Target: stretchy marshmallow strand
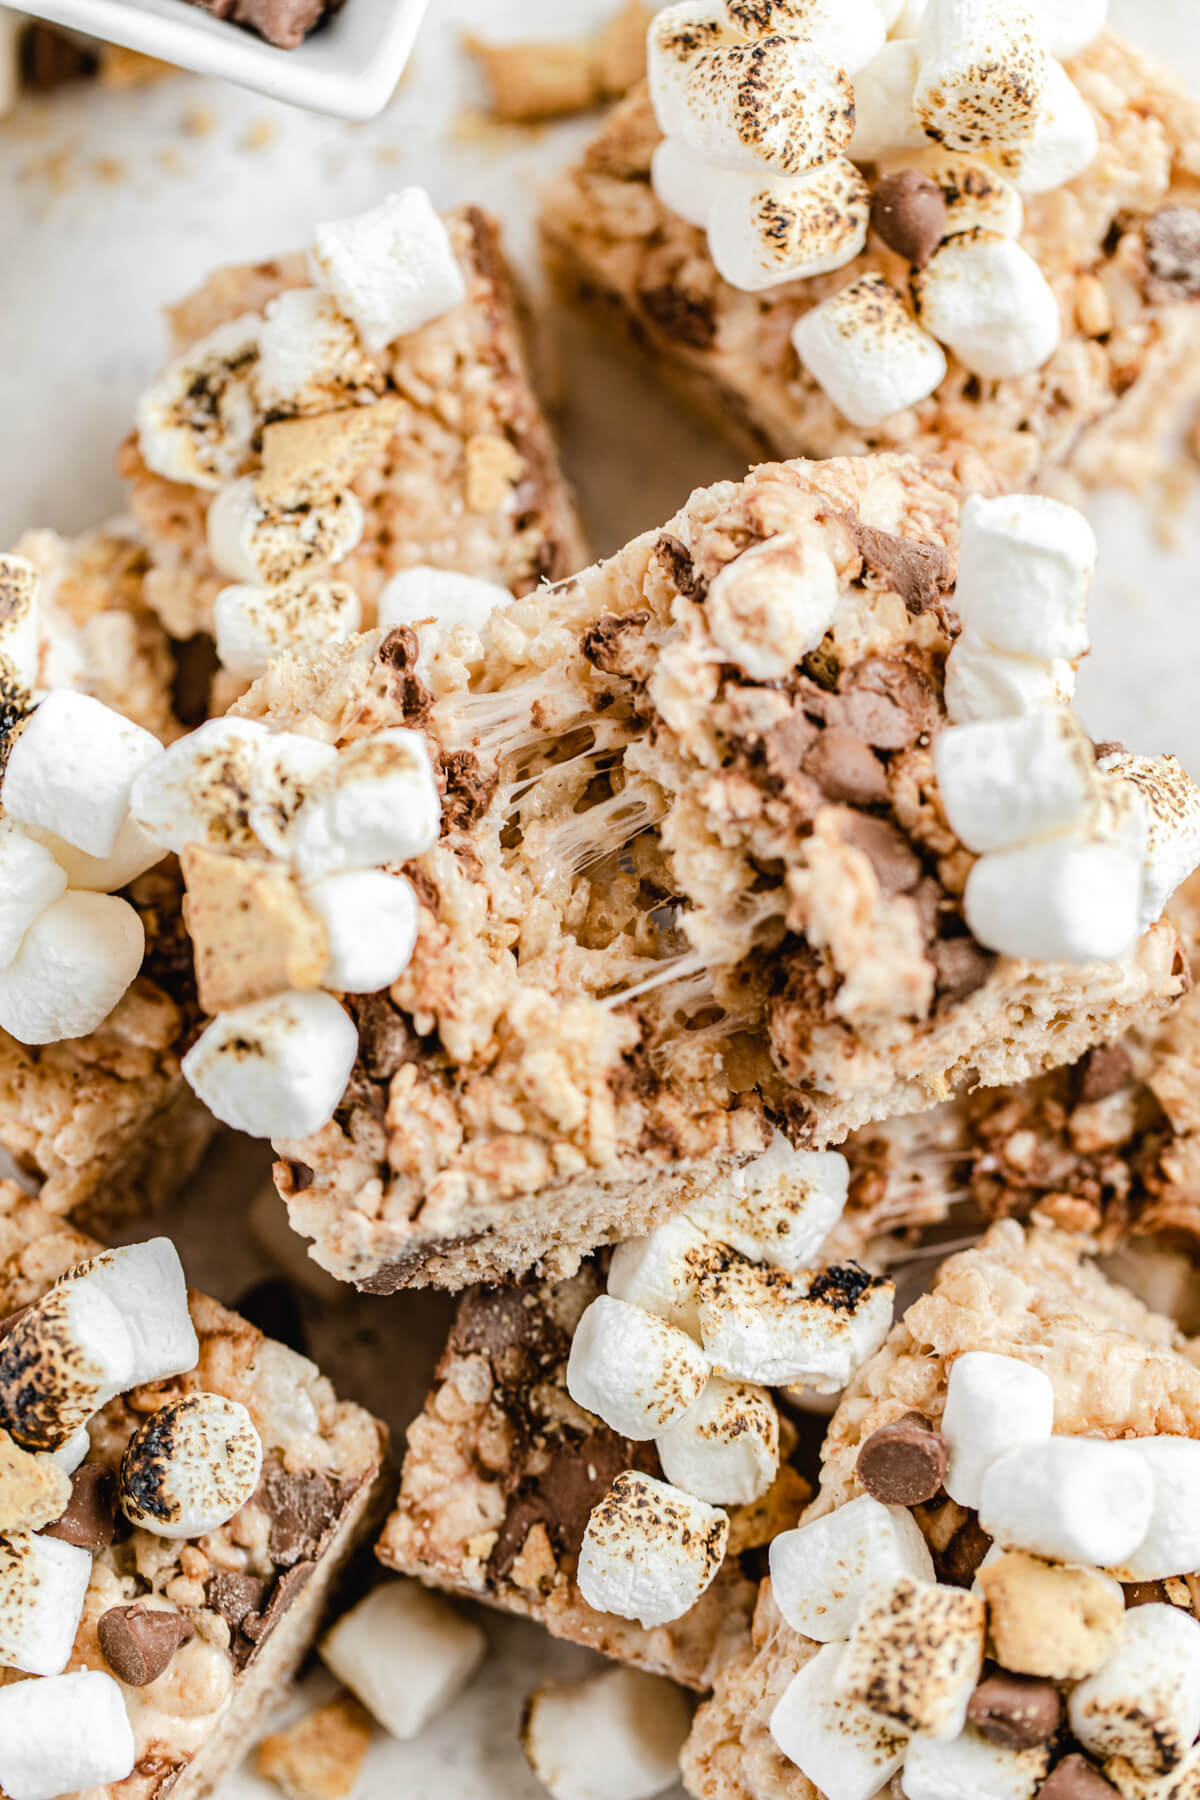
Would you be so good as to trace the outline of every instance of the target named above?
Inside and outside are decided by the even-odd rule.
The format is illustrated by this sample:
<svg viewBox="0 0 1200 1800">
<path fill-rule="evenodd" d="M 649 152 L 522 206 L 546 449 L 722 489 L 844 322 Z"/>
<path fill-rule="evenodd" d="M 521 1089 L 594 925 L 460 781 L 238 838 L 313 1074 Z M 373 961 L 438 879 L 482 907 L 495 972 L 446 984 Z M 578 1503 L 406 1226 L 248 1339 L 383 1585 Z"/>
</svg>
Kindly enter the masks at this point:
<svg viewBox="0 0 1200 1800">
<path fill-rule="evenodd" d="M 765 1389 L 712 1377 L 692 1405 L 654 1440 L 663 1472 L 670 1484 L 700 1499 L 722 1506 L 750 1505 L 767 1491 L 779 1471 L 779 1418 L 773 1400 Z"/>
<path fill-rule="evenodd" d="M 782 1754 L 794 1763 L 826 1800 L 870 1800 L 883 1791 L 904 1760 L 907 1734 L 887 1719 L 840 1693 L 837 1680 L 847 1651 L 844 1644 L 828 1643 L 799 1670 L 776 1705 L 769 1721 L 770 1734 Z"/>
<path fill-rule="evenodd" d="M 792 328 L 792 343 L 804 367 L 850 424 L 867 429 L 929 397 L 941 384 L 947 371 L 946 357 L 937 340 L 916 321 L 895 289 L 879 275 L 870 274 L 857 279 L 837 294 L 806 312 Z"/>
<path fill-rule="evenodd" d="M 254 1496 L 262 1470 L 263 1444 L 245 1406 L 214 1393 L 200 1392 L 171 1401 L 145 1419 L 130 1439 L 121 1462 L 118 1492 L 120 1507 L 132 1524 L 155 1535 L 174 1540 L 198 1538 L 228 1522 Z"/>
<path fill-rule="evenodd" d="M 0 1664 L 36 1676 L 57 1676 L 65 1669 L 73 1649 L 92 1570 L 91 1553 L 58 1539 L 34 1533 L 22 1532 L 0 1537 Z"/>
<path fill-rule="evenodd" d="M 649 1800 L 678 1780 L 680 1754 L 691 1726 L 691 1706 L 676 1683 L 631 1668 L 610 1668 L 571 1683 L 549 1683 L 534 1692 L 527 1708 L 521 1742 L 534 1774 L 555 1800 Z"/>
<path fill-rule="evenodd" d="M 723 1561 L 729 1533 L 728 1514 L 652 1477 L 629 1470 L 616 1478 L 606 1497 L 592 1510 L 580 1548 L 577 1577 L 582 1598 L 596 1610 L 635 1620 L 648 1629 L 673 1621 L 691 1609 L 711 1584 Z"/>
<path fill-rule="evenodd" d="M 136 1753 L 134 1737 L 120 1685 L 103 1671 L 81 1670 L 37 1682 L 23 1682 L 0 1689 L 0 1785 L 10 1800 L 55 1800 L 55 1796 L 107 1788 L 132 1774 Z"/>
<path fill-rule="evenodd" d="M 25 934 L 15 958 L 0 972 L 0 1026 L 20 1043 L 35 1045 L 88 1036 L 109 1016 L 140 971 L 145 945 L 144 929 L 138 913 L 123 899 L 103 893 L 67 891 L 37 917 Z"/>
<path fill-rule="evenodd" d="M 307 1137 L 328 1122 L 343 1095 L 357 1055 L 358 1035 L 351 1018 L 330 994 L 316 992 L 288 992 L 230 1010 L 215 1017 L 182 1060 L 182 1073 L 196 1094 L 220 1121 L 251 1136 L 283 1140 Z"/>
<path fill-rule="evenodd" d="M 824 1644 L 850 1637 L 864 1601 L 904 1576 L 927 1584 L 935 1581 L 933 1562 L 925 1539 L 907 1509 L 884 1505 L 870 1496 L 862 1496 L 809 1523 L 777 1535 L 770 1547 L 770 1573 L 774 1598 L 785 1620 L 795 1630 Z"/>
<path fill-rule="evenodd" d="M 1115 1651 L 1097 1672 L 1078 1684 L 1068 1698 L 1070 1727 L 1085 1749 L 1102 1760 L 1119 1757 L 1148 1779 L 1168 1774 L 1188 1757 L 1200 1728 L 1200 1623 L 1189 1613 L 1167 1604 L 1151 1604 L 1127 1610 Z"/>
<path fill-rule="evenodd" d="M 57 689 L 40 702 L 13 742 L 0 784 L 0 801 L 8 818 L 18 824 L 37 827 L 58 835 L 93 857 L 110 854 L 129 811 L 131 787 L 138 772 L 159 755 L 162 746 L 152 734 L 88 695 Z"/>
<path fill-rule="evenodd" d="M 265 672 L 270 662 L 288 648 L 299 654 L 315 652 L 346 640 L 361 628 L 361 605 L 356 591 L 346 582 L 324 579 L 294 579 L 271 588 L 239 583 L 221 589 L 214 602 L 213 615 L 217 653 L 222 666 L 240 678 L 253 680 Z"/>
<path fill-rule="evenodd" d="M 672 1425 L 698 1400 L 710 1374 L 708 1358 L 687 1333 L 630 1303 L 605 1295 L 596 1299 L 585 1311 L 574 1332 L 566 1373 L 568 1392 L 578 1405 L 600 1417 L 615 1433 L 637 1441 L 649 1440 Z"/>
<path fill-rule="evenodd" d="M 1054 1390 L 1049 1378 L 1029 1362 L 988 1352 L 968 1352 L 956 1357 L 950 1368 L 946 1401 L 940 1429 L 947 1448 L 947 1467 L 943 1485 L 947 1494 L 963 1507 L 978 1508 L 985 1474 L 993 1462 L 1010 1450 L 1047 1441 L 1053 1432 Z"/>
<path fill-rule="evenodd" d="M 480 1628 L 413 1581 L 397 1580 L 378 1587 L 338 1620 L 317 1647 L 323 1661 L 391 1736 L 405 1741 L 415 1737 L 450 1704 L 476 1671 L 486 1652 L 486 1640 Z"/>
</svg>

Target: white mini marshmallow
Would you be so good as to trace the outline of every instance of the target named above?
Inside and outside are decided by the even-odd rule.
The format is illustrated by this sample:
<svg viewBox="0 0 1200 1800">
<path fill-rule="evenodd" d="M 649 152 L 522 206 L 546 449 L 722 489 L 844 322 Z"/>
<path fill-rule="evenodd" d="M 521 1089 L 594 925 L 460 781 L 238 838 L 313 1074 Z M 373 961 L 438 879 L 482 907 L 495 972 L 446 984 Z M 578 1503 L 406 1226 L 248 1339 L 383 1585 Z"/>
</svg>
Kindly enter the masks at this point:
<svg viewBox="0 0 1200 1800">
<path fill-rule="evenodd" d="M 771 1736 L 782 1754 L 795 1764 L 826 1800 L 869 1800 L 883 1792 L 903 1762 L 908 1735 L 884 1718 L 840 1694 L 836 1681 L 847 1649 L 843 1644 L 827 1643 L 793 1678 L 772 1712 L 769 1725 Z"/>
<path fill-rule="evenodd" d="M 268 413 L 304 414 L 323 411 L 343 404 L 360 393 L 372 394 L 382 388 L 382 378 L 364 354 L 355 328 L 326 293 L 312 287 L 287 290 L 269 303 L 260 336 L 260 355 L 256 373 L 256 390 L 261 407 Z"/>
<path fill-rule="evenodd" d="M 945 698 L 948 715 L 954 724 L 1010 717 L 1043 708 L 1070 706 L 1076 683 L 1074 664 L 1064 658 L 1043 659 L 998 651 L 967 629 L 956 640 L 946 661 Z"/>
<path fill-rule="evenodd" d="M 88 1551 L 45 1535 L 23 1532 L 0 1537 L 0 1664 L 34 1675 L 53 1676 L 62 1673 L 71 1655 L 92 1570 L 92 1557 Z M 0 1759 L 6 1741 L 0 1732 Z M 12 1689 L 0 1689 L 0 1699 Z"/>
<path fill-rule="evenodd" d="M 315 794 L 326 792 L 336 778 L 339 757 L 335 747 L 321 739 L 287 731 L 273 731 L 250 743 L 247 765 L 247 789 L 249 800 L 244 813 L 245 822 L 255 839 L 274 855 L 285 860 L 290 857 L 291 833 L 299 811 Z"/>
<path fill-rule="evenodd" d="M 395 1580 L 377 1587 L 336 1622 L 317 1646 L 323 1661 L 392 1737 L 411 1740 L 448 1707 L 472 1677 L 486 1654 L 486 1640 L 480 1628 L 412 1580 Z"/>
<path fill-rule="evenodd" d="M 1022 149 L 1014 178 L 1021 193 L 1032 195 L 1043 194 L 1066 185 L 1092 165 L 1099 151 L 1099 134 L 1095 120 L 1084 99 L 1060 63 L 1050 61 L 1045 98 L 1032 139 Z"/>
<path fill-rule="evenodd" d="M 157 1383 L 194 1369 L 199 1357 L 199 1344 L 190 1312 L 186 1280 L 179 1254 L 170 1238 L 160 1237 L 104 1252 L 75 1268 L 59 1287 L 82 1283 L 106 1296 L 123 1318 L 132 1344 L 132 1362 L 125 1385 L 130 1388 Z"/>
<path fill-rule="evenodd" d="M 264 1445 L 245 1406 L 213 1392 L 192 1392 L 171 1401 L 145 1418 L 131 1437 L 122 1458 L 118 1489 L 119 1505 L 133 1525 L 170 1541 L 197 1538 L 224 1525 L 254 1496 L 261 1474 Z"/>
<path fill-rule="evenodd" d="M 110 854 L 129 809 L 131 787 L 137 773 L 160 754 L 162 746 L 152 734 L 90 696 L 66 690 L 54 690 L 41 701 L 11 747 L 0 788 L 0 800 L 9 819 L 53 832 L 93 856 Z"/>
<path fill-rule="evenodd" d="M 339 870 L 405 862 L 431 848 L 439 836 L 441 806 L 425 739 L 413 731 L 398 727 L 378 732 L 341 750 L 330 784 L 312 796 L 298 811 L 289 840 L 299 872 L 309 880 Z"/>
<path fill-rule="evenodd" d="M 534 1774 L 555 1800 L 648 1800 L 679 1780 L 679 1757 L 691 1726 L 691 1708 L 681 1688 L 664 1678 L 628 1668 L 609 1668 L 570 1683 L 550 1682 L 535 1690 L 527 1707 L 521 1741 Z"/>
<path fill-rule="evenodd" d="M 419 907 L 412 886 L 405 878 L 376 870 L 352 870 L 322 878 L 304 889 L 304 902 L 324 920 L 329 942 L 329 958 L 321 983 L 332 991 L 347 993 L 376 993 L 389 987 L 409 964 L 418 936 Z"/>
<path fill-rule="evenodd" d="M 1105 25 L 1108 11 L 1108 0 L 1039 0 L 1039 7 L 1049 52 L 1056 58 L 1065 59 L 1075 56 L 1099 36 Z"/>
<path fill-rule="evenodd" d="M 889 30 L 891 36 L 897 39 L 913 38 L 919 35 L 921 22 L 928 4 L 928 0 L 902 0 L 899 10 Z"/>
<path fill-rule="evenodd" d="M 27 559 L 11 553 L 0 552 L 0 659 L 7 663 L 21 686 L 31 691 L 39 685 L 40 639 L 38 592 L 41 578 L 38 569 Z"/>
<path fill-rule="evenodd" d="M 669 211 L 701 229 L 706 229 L 716 189 L 725 179 L 724 175 L 714 170 L 679 138 L 664 137 L 655 148 L 651 161 L 651 186 L 656 196 Z"/>
<path fill-rule="evenodd" d="M 732 1253 L 720 1253 L 704 1268 L 699 1280 L 700 1337 L 717 1373 L 764 1386 L 807 1386 L 824 1393 L 841 1389 L 880 1346 L 892 1324 L 894 1285 L 869 1277 L 856 1268 L 787 1272 L 765 1269 Z"/>
<path fill-rule="evenodd" d="M 974 937 L 997 953 L 1024 959 L 1081 963 L 1118 960 L 1129 951 L 1139 935 L 1142 904 L 1142 860 L 1121 845 L 1070 838 L 1060 838 L 983 856 L 971 869 L 964 895 L 964 916 Z"/>
<path fill-rule="evenodd" d="M 68 891 L 37 917 L 26 933 L 12 962 L 0 972 L 0 1027 L 22 1044 L 37 1045 L 87 1036 L 104 1022 L 137 976 L 144 956 L 145 934 L 140 916 L 125 900 L 103 893 Z"/>
<path fill-rule="evenodd" d="M 416 564 L 393 575 L 378 597 L 378 623 L 385 631 L 401 626 L 416 627 L 428 622 L 436 623 L 445 632 L 462 627 L 482 643 L 493 611 L 512 600 L 509 591 L 498 583 L 457 571 Z"/>
<path fill-rule="evenodd" d="M 854 76 L 871 63 L 884 47 L 888 25 L 887 14 L 896 12 L 895 0 L 792 0 L 792 8 L 798 16 L 799 35 L 812 39 L 837 67 Z"/>
<path fill-rule="evenodd" d="M 657 10 L 649 25 L 647 35 L 647 77 L 652 105 L 663 136 L 681 141 L 680 130 L 686 111 L 685 93 L 688 76 L 697 58 L 717 46 L 738 41 L 741 35 L 724 9 L 705 0 L 681 0 Z"/>
<path fill-rule="evenodd" d="M 52 1800 L 61 1795 L 107 1789 L 132 1774 L 136 1756 L 135 1741 L 120 1684 L 103 1671 L 84 1669 L 36 1682 L 23 1682 L 0 1689 L 0 1785 L 10 1800 Z"/>
<path fill-rule="evenodd" d="M 575 1330 L 566 1371 L 567 1389 L 573 1400 L 622 1436 L 641 1442 L 653 1438 L 680 1419 L 700 1396 L 711 1373 L 707 1356 L 686 1332 L 628 1302 L 603 1294 L 585 1310 Z"/>
<path fill-rule="evenodd" d="M 1147 832 L 1144 858 L 1141 921 L 1143 928 L 1160 917 L 1168 898 L 1200 862 L 1200 789 L 1174 757 L 1145 758 L 1121 752 L 1102 759 L 1101 772 L 1131 785 L 1140 797 Z"/>
<path fill-rule="evenodd" d="M 134 780 L 131 795 L 131 813 L 138 825 L 165 850 L 179 853 L 191 842 L 219 850 L 234 850 L 254 845 L 247 814 L 248 800 L 254 787 L 257 762 L 271 733 L 259 721 L 230 717 L 211 719 L 161 752 Z"/>
<path fill-rule="evenodd" d="M 1046 1776 L 1051 1752 L 1045 1745 L 1017 1751 L 990 1742 L 970 1728 L 950 1743 L 913 1736 L 905 1757 L 901 1785 L 908 1800 L 1030 1800 Z"/>
<path fill-rule="evenodd" d="M 668 135 L 678 135 L 689 148 L 717 168 L 754 173 L 770 170 L 782 175 L 796 175 L 844 152 L 852 136 L 854 115 L 853 90 L 846 72 L 838 67 L 814 43 L 794 38 L 772 37 L 753 45 L 730 44 L 693 58 L 683 83 L 681 105 L 660 121 Z"/>
<path fill-rule="evenodd" d="M 790 281 L 813 277 L 844 266 L 864 249 L 870 213 L 870 189 L 853 162 L 837 156 L 798 176 L 757 178 L 730 176 L 721 180 L 713 193 L 708 222 L 708 247 L 714 266 L 725 281 L 741 291 L 756 292 Z"/>
<path fill-rule="evenodd" d="M 887 155 L 909 149 L 918 149 L 929 144 L 923 128 L 914 111 L 913 101 L 918 71 L 918 45 L 909 38 L 888 42 L 869 65 L 860 71 L 855 80 L 855 126 L 847 154 L 858 163 L 873 162 Z"/>
<path fill-rule="evenodd" d="M 1119 1756 L 1145 1777 L 1163 1776 L 1179 1766 L 1191 1750 L 1200 1729 L 1200 1622 L 1190 1613 L 1170 1605 L 1154 1603 L 1126 1610 L 1115 1649 L 1101 1668 L 1078 1684 L 1068 1698 L 1070 1727 L 1085 1749 L 1102 1760 Z"/>
<path fill-rule="evenodd" d="M 577 1582 L 585 1602 L 597 1610 L 637 1621 L 647 1629 L 673 1621 L 689 1611 L 714 1580 L 723 1560 L 730 1530 L 727 1513 L 652 1477 L 631 1470 L 618 1476 L 604 1499 L 592 1510 L 579 1552 Z"/>
<path fill-rule="evenodd" d="M 136 413 L 139 452 L 149 469 L 168 480 L 214 490 L 241 472 L 250 455 L 252 440 L 261 421 L 253 389 L 262 319 L 251 313 L 225 323 L 169 363 L 153 385 L 140 396 Z"/>
<path fill-rule="evenodd" d="M 728 1245 L 747 1258 L 792 1272 L 814 1264 L 823 1243 L 840 1219 L 848 1198 L 850 1169 L 841 1153 L 794 1150 L 783 1133 L 777 1131 L 767 1151 L 722 1179 L 687 1207 L 686 1217 L 708 1238 Z"/>
<path fill-rule="evenodd" d="M 35 827 L 25 827 L 26 834 L 46 850 L 64 873 L 68 887 L 103 893 L 114 893 L 162 860 L 163 848 L 144 831 L 130 814 L 121 826 L 111 852 L 101 857 L 91 856 L 54 834 Z"/>
<path fill-rule="evenodd" d="M 306 1137 L 328 1123 L 344 1093 L 357 1054 L 358 1034 L 352 1021 L 331 994 L 293 991 L 218 1014 L 183 1058 L 181 1069 L 191 1088 L 220 1121 L 255 1137 L 286 1139 Z"/>
<path fill-rule="evenodd" d="M 0 966 L 9 963 L 17 952 L 24 934 L 41 912 L 66 890 L 67 876 L 47 849 L 26 835 L 8 819 L 0 820 Z"/>
<path fill-rule="evenodd" d="M 1011 1449 L 1048 1440 L 1053 1430 L 1054 1390 L 1049 1378 L 1039 1369 L 1018 1359 L 986 1352 L 968 1352 L 955 1357 L 950 1369 L 945 1407 L 940 1429 L 947 1446 L 947 1464 L 944 1486 L 948 1495 L 963 1507 L 978 1508 L 984 1475 L 992 1463 Z"/>
<path fill-rule="evenodd" d="M 773 1596 L 785 1620 L 795 1630 L 824 1644 L 850 1636 L 864 1600 L 906 1576 L 921 1583 L 936 1579 L 929 1549 L 911 1514 L 905 1508 L 886 1506 L 869 1495 L 857 1498 L 808 1523 L 778 1535 L 770 1546 L 770 1571 Z"/>
<path fill-rule="evenodd" d="M 315 282 L 329 293 L 341 310 L 353 321 L 366 348 L 374 354 L 458 305 L 466 296 L 465 282 L 445 226 L 424 189 L 411 186 L 387 197 L 375 207 L 351 218 L 317 225 L 309 261 Z"/>
<path fill-rule="evenodd" d="M 942 731 L 934 742 L 934 762 L 943 807 L 950 827 L 970 851 L 978 853 L 1004 849 L 1077 828 L 1086 822 L 1094 801 L 1095 767 L 1092 745 L 1070 710 L 1044 708 L 1018 716 L 958 725 Z"/>
<path fill-rule="evenodd" d="M 1052 1560 L 1094 1564 L 1102 1568 L 1121 1564 L 1137 1549 L 1149 1527 L 1153 1509 L 1153 1479 L 1143 1460 L 1121 1443 L 1077 1437 L 1053 1437 L 1039 1443 L 1025 1443 L 997 1458 L 983 1472 L 978 1509 L 980 1526 L 1002 1547 L 1021 1549 Z"/>
<path fill-rule="evenodd" d="M 689 1409 L 654 1440 L 664 1475 L 669 1482 L 696 1497 L 721 1506 L 751 1505 L 767 1491 L 779 1471 L 779 1417 L 771 1396 L 765 1389 L 712 1377 Z"/>
<path fill-rule="evenodd" d="M 361 628 L 361 606 L 357 593 L 348 583 L 330 579 L 300 580 L 268 588 L 243 583 L 229 586 L 217 593 L 213 609 L 214 636 L 221 665 L 242 679 L 256 679 L 285 648 L 306 655 L 346 640 Z"/>
<path fill-rule="evenodd" d="M 707 1247 L 702 1233 L 683 1215 L 677 1215 L 644 1237 L 623 1241 L 613 1252 L 607 1280 L 607 1293 L 675 1324 L 698 1341 L 700 1333 L 698 1303 L 698 1274 Z"/>
<path fill-rule="evenodd" d="M 72 1474 L 89 1457 L 91 1446 L 90 1435 L 86 1427 L 82 1427 L 59 1448 L 50 1452 L 53 1461 L 67 1474 Z"/>
<path fill-rule="evenodd" d="M 832 560 L 824 551 L 783 535 L 748 548 L 723 567 L 710 584 L 704 609 L 710 632 L 719 649 L 755 680 L 779 680 L 789 674 L 806 654 L 818 646 L 832 622 L 840 596 L 839 576 Z"/>
<path fill-rule="evenodd" d="M 313 575 L 343 560 L 360 542 L 364 525 L 363 505 L 350 489 L 292 509 L 268 505 L 258 498 L 255 479 L 249 475 L 222 488 L 207 511 L 206 529 L 209 554 L 217 569 L 241 582 L 268 586 L 282 584 L 303 573 Z"/>
<path fill-rule="evenodd" d="M 792 343 L 803 365 L 841 414 L 853 425 L 867 429 L 929 397 L 941 384 L 947 372 L 946 358 L 939 344 L 912 316 L 898 292 L 879 275 L 868 274 L 805 313 L 792 328 Z"/>
<path fill-rule="evenodd" d="M 1138 1548 L 1121 1564 L 1121 1575 L 1136 1581 L 1151 1581 L 1189 1574 L 1200 1568 L 1200 1441 L 1181 1436 L 1156 1436 L 1125 1441 L 1125 1445 L 1149 1470 L 1153 1485 L 1153 1505 L 1148 1529 Z"/>
<path fill-rule="evenodd" d="M 955 604 L 967 630 L 998 649 L 1018 655 L 1076 660 L 1089 649 L 1086 617 L 1087 599 L 1097 558 L 1096 538 L 1085 517 L 1074 508 L 1044 496 L 1007 495 L 994 499 L 971 496 L 960 513 L 960 545 Z"/>
<path fill-rule="evenodd" d="M 1045 366 L 1060 345 L 1061 324 L 1057 300 L 1039 265 L 1020 244 L 1002 234 L 977 229 L 948 238 L 923 269 L 913 273 L 913 293 L 920 324 L 953 352 L 969 371 L 987 380 L 1025 375 Z"/>
<path fill-rule="evenodd" d="M 914 99 L 915 110 L 929 136 L 951 149 L 1005 153 L 1025 145 L 1033 135 L 1046 92 L 1048 59 L 1036 0 L 929 0 L 919 26 L 920 69 Z"/>
</svg>

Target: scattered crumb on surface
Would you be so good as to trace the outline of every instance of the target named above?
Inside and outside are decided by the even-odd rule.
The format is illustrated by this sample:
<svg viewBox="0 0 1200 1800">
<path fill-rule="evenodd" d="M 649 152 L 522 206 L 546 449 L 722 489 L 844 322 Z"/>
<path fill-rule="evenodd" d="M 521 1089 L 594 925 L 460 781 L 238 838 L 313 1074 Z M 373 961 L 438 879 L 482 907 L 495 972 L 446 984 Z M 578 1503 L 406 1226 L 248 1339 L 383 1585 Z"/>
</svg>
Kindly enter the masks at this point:
<svg viewBox="0 0 1200 1800">
<path fill-rule="evenodd" d="M 117 184 L 125 179 L 128 168 L 122 159 L 106 155 L 94 158 L 90 164 L 91 171 L 97 180 L 109 185 Z"/>
<path fill-rule="evenodd" d="M 182 128 L 185 134 L 192 137 L 200 137 L 208 135 L 216 128 L 220 121 L 219 116 L 212 108 L 197 104 L 188 108 L 183 115 Z"/>
<path fill-rule="evenodd" d="M 240 148 L 250 151 L 259 151 L 269 146 L 279 136 L 279 125 L 276 119 L 267 115 L 259 115 L 248 123 L 238 140 Z"/>
<path fill-rule="evenodd" d="M 480 65 L 491 92 L 493 117 L 506 122 L 526 122 L 586 111 L 622 96 L 644 75 L 646 34 L 653 10 L 641 0 L 629 0 L 602 30 L 585 37 L 538 43 L 491 44 L 472 36 L 465 43 Z"/>
<path fill-rule="evenodd" d="M 116 44 L 106 44 L 101 47 L 99 77 L 102 85 L 112 88 L 123 89 L 143 86 L 179 73 L 175 66 Z"/>
<path fill-rule="evenodd" d="M 371 1720 L 363 1707 L 350 1694 L 342 1693 L 328 1704 L 307 1715 L 293 1725 L 264 1739 L 257 1748 L 258 1773 L 278 1785 L 291 1800 L 346 1800 L 356 1785 L 372 1735 Z"/>
</svg>

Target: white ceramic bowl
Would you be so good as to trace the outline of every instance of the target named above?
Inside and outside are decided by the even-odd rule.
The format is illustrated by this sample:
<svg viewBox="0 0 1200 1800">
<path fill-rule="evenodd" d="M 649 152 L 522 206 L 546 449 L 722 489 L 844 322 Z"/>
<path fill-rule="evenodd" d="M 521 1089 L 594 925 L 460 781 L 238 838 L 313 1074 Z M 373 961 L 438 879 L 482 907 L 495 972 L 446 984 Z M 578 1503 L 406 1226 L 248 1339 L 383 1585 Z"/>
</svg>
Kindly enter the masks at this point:
<svg viewBox="0 0 1200 1800">
<path fill-rule="evenodd" d="M 217 19 L 185 0 L 21 0 L 25 12 L 200 73 L 223 78 L 309 110 L 355 120 L 371 118 L 387 105 L 404 68 L 429 0 L 346 0 L 338 14 L 295 50 L 280 50 L 239 26 Z"/>
</svg>

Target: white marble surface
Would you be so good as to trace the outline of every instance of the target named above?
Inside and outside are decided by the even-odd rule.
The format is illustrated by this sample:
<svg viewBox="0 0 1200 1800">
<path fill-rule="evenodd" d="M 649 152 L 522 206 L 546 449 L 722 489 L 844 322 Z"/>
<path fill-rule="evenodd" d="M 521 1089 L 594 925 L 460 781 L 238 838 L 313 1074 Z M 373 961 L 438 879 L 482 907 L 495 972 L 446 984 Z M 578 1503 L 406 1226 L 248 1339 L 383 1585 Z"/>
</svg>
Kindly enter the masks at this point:
<svg viewBox="0 0 1200 1800">
<path fill-rule="evenodd" d="M 293 246 L 316 218 L 364 206 L 400 182 L 422 181 L 444 202 L 475 200 L 501 213 L 518 260 L 533 278 L 532 216 L 537 185 L 588 133 L 589 121 L 532 133 L 483 127 L 471 116 L 484 97 L 459 41 L 464 28 L 513 35 L 575 30 L 605 15 L 615 0 L 434 0 L 409 76 L 391 108 L 369 127 L 340 126 L 211 82 L 182 76 L 130 94 L 76 88 L 30 104 L 0 126 L 0 545 L 31 524 L 82 529 L 121 506 L 111 461 L 140 387 L 160 361 L 164 340 L 157 309 L 217 265 Z M 1097 648 L 1085 670 L 1081 699 L 1091 730 L 1147 750 L 1176 749 L 1199 776 L 1200 518 L 1183 518 L 1176 551 L 1163 550 L 1138 504 L 1123 495 L 1099 497 L 1093 507 L 1105 554 L 1092 615 Z M 695 484 L 740 471 L 729 451 L 711 442 L 630 369 L 610 363 L 571 322 L 554 321 L 562 350 L 564 446 L 598 551 L 667 516 Z M 590 1659 L 515 1621 L 485 1618 L 494 1653 L 470 1693 L 417 1744 L 375 1743 L 361 1791 L 363 1800 L 401 1793 L 412 1800 L 530 1800 L 539 1793 L 516 1744 L 523 1697 L 541 1677 L 586 1668 Z M 346 1390 L 376 1406 L 399 1428 L 420 1398 L 448 1307 L 440 1298 L 421 1296 L 309 1309 L 315 1349 Z M 194 1280 L 232 1301 L 268 1268 L 237 1227 L 267 1160 L 256 1151 L 226 1149 L 170 1216 Z M 1200 86 L 1200 0 L 1112 0 L 1115 20 Z M 228 1783 L 224 1800 L 265 1800 L 271 1789 L 244 1774 Z"/>
</svg>

